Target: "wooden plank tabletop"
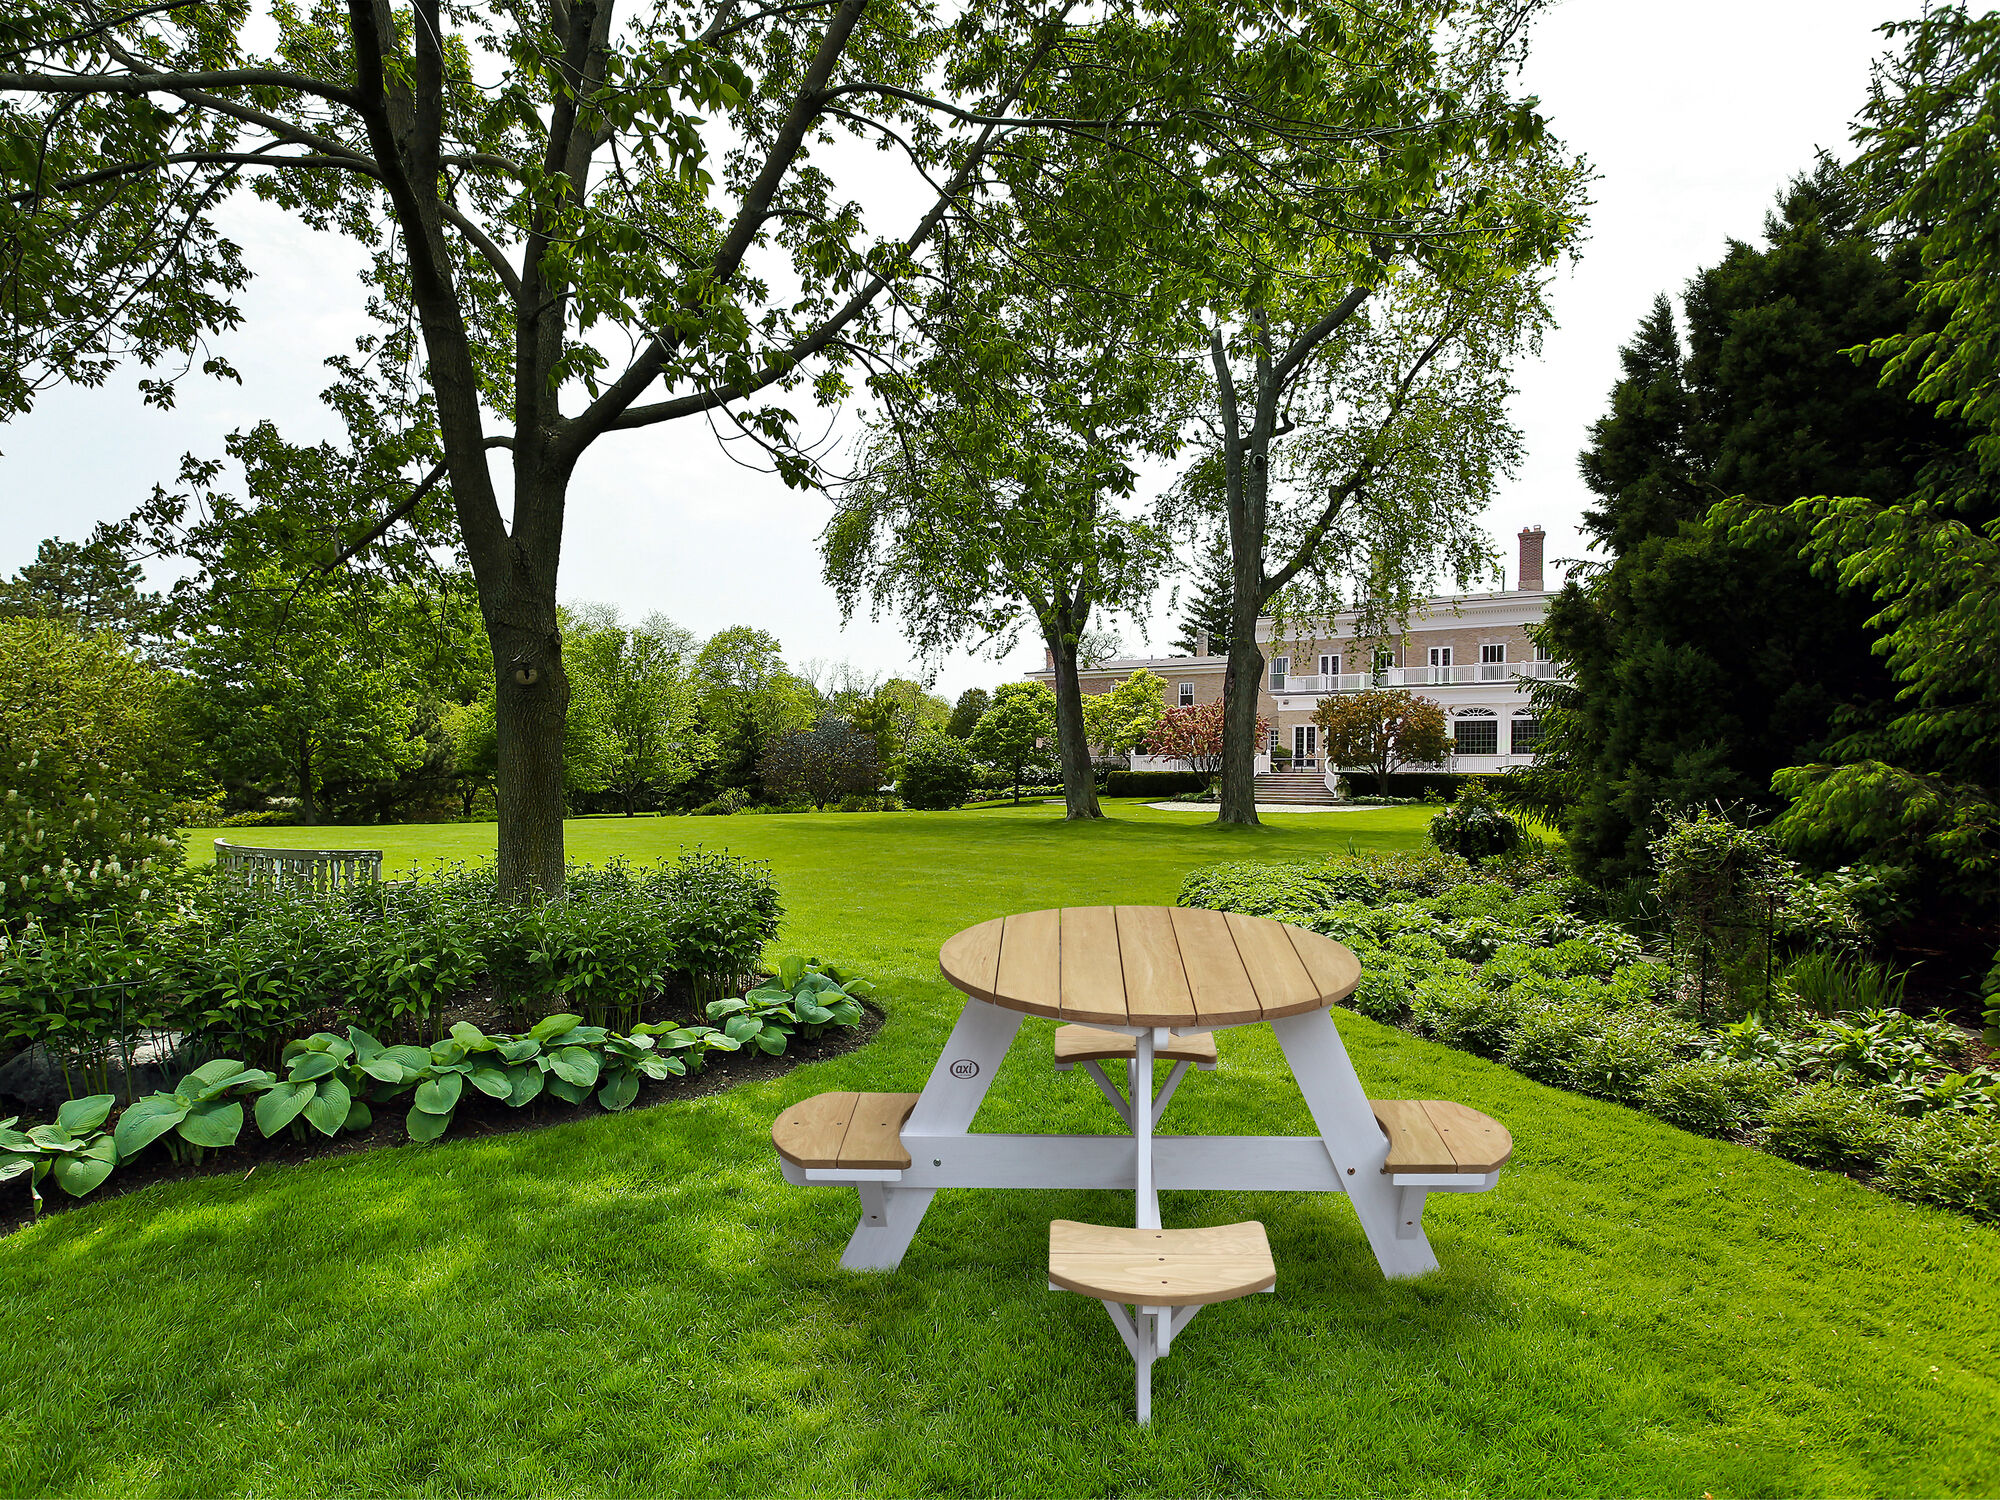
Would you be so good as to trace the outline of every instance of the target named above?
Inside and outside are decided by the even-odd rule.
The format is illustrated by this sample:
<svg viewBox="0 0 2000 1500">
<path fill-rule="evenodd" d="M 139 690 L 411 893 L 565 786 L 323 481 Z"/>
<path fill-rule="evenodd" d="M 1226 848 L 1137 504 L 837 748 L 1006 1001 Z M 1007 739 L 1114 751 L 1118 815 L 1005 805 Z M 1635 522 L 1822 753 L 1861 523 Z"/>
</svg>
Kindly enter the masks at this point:
<svg viewBox="0 0 2000 1500">
<path fill-rule="evenodd" d="M 1360 965 L 1350 950 L 1327 937 L 1269 919 L 1191 908 L 1100 906 L 1046 910 L 992 919 L 954 934 L 940 950 L 940 970 L 955 987 L 977 998 L 1023 1012 L 1075 1023 L 1180 1027 L 1249 1024 L 1326 1008 L 1350 995 L 1359 979 Z"/>
</svg>

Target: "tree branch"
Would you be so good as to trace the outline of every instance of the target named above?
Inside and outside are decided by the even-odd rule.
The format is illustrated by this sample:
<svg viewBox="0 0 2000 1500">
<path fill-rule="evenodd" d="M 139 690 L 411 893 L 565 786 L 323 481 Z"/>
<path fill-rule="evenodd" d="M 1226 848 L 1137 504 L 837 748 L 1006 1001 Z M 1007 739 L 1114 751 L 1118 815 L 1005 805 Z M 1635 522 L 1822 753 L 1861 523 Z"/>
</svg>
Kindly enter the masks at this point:
<svg viewBox="0 0 2000 1500">
<path fill-rule="evenodd" d="M 1274 383 L 1280 388 L 1287 384 L 1300 365 L 1328 338 L 1353 316 L 1372 293 L 1372 288 L 1356 285 L 1338 305 L 1296 339 L 1276 363 L 1273 370 Z"/>
<path fill-rule="evenodd" d="M 55 95 L 134 94 L 239 87 L 276 87 L 309 94 L 358 110 L 361 101 L 354 91 L 289 71 L 273 69 L 236 69 L 188 73 L 146 71 L 117 74 L 80 74 L 0 73 L 0 91 Z"/>
<path fill-rule="evenodd" d="M 398 503 L 363 536 L 342 549 L 336 556 L 319 569 L 323 574 L 337 569 L 382 538 L 396 524 L 409 516 L 445 477 L 448 471 L 447 464 L 440 461 L 403 501 Z M 485 439 L 485 448 L 512 448 L 512 438 L 495 436 Z"/>
</svg>

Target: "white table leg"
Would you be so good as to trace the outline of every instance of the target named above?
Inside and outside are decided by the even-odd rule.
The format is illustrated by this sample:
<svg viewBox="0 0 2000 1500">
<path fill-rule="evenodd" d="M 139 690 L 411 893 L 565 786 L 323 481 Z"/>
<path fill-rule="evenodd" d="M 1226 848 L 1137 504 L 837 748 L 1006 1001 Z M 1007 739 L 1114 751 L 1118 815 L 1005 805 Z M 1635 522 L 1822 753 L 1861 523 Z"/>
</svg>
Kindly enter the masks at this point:
<svg viewBox="0 0 2000 1500">
<path fill-rule="evenodd" d="M 1136 1204 L 1135 1227 L 1142 1228 L 1160 1228 L 1158 1199 L 1154 1181 L 1152 1085 L 1154 1075 L 1155 1033 L 1146 1029 L 1137 1035 L 1130 1095 L 1130 1123 L 1136 1146 Z"/>
<path fill-rule="evenodd" d="M 1437 1269 L 1438 1262 L 1419 1226 L 1400 1225 L 1400 1195 L 1383 1169 L 1389 1147 L 1328 1011 L 1318 1011 L 1273 1021 L 1271 1025 L 1385 1277 L 1414 1277 Z"/>
<path fill-rule="evenodd" d="M 1023 1020 L 1023 1014 L 969 997 L 902 1133 L 914 1159 L 922 1144 L 915 1137 L 964 1137 Z M 921 1223 L 936 1189 L 895 1186 L 884 1187 L 879 1204 L 868 1202 L 841 1259 L 843 1268 L 889 1270 L 896 1269 Z"/>
</svg>

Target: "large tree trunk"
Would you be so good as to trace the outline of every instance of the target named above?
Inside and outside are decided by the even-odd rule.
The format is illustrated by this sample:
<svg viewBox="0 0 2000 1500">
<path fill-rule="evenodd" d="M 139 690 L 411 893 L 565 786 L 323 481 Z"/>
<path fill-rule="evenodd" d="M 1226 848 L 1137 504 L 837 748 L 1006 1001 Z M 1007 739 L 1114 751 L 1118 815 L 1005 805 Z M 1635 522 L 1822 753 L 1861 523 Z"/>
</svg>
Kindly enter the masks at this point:
<svg viewBox="0 0 2000 1500">
<path fill-rule="evenodd" d="M 1077 640 L 1081 632 L 1059 629 L 1045 631 L 1045 641 L 1053 655 L 1055 684 L 1058 752 L 1063 777 L 1067 820 L 1099 819 L 1104 816 L 1097 798 L 1082 708 L 1077 659 Z"/>
<path fill-rule="evenodd" d="M 482 604 L 495 659 L 498 837 L 498 894 L 502 900 L 526 903 L 562 894 L 564 875 L 564 742 L 570 688 L 563 668 L 552 577 L 532 591 L 518 586 L 518 580 L 498 609 L 487 606 L 482 579 Z"/>
<path fill-rule="evenodd" d="M 1254 637 L 1255 614 L 1246 627 L 1238 610 L 1235 633 L 1228 650 L 1223 692 L 1225 705 L 1220 797 L 1217 823 L 1258 825 L 1255 788 L 1256 723 L 1265 658 Z"/>
</svg>

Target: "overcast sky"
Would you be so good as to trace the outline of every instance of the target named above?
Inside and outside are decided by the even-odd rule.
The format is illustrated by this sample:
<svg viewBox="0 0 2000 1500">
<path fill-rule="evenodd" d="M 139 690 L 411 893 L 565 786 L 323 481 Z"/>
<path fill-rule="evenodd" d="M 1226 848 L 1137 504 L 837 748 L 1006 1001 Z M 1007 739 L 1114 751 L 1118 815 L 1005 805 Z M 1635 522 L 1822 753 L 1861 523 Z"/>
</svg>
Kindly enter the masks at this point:
<svg viewBox="0 0 2000 1500">
<path fill-rule="evenodd" d="M 1575 457 L 1617 374 L 1617 353 L 1658 291 L 1676 292 L 1732 238 L 1755 239 L 1782 183 L 1809 166 L 1816 146 L 1844 154 L 1883 22 L 1912 10 L 1842 0 L 1565 0 L 1539 27 L 1527 78 L 1559 133 L 1598 169 L 1588 242 L 1553 294 L 1559 323 L 1539 360 L 1521 367 L 1515 416 L 1526 436 L 1526 459 L 1485 517 L 1513 581 L 1514 534 L 1528 524 L 1545 526 L 1552 560 L 1582 552 L 1576 521 L 1590 499 L 1577 476 Z M 293 442 L 338 436 L 338 426 L 318 401 L 327 356 L 348 350 L 362 326 L 354 250 L 243 199 L 226 224 L 258 278 L 242 299 L 246 324 L 220 346 L 245 379 L 241 387 L 187 380 L 174 413 L 152 412 L 137 401 L 130 368 L 103 389 L 52 392 L 28 416 L 0 429 L 0 575 L 16 570 L 48 534 L 81 540 L 98 520 L 126 515 L 158 482 L 170 482 L 184 450 L 218 456 L 226 433 L 270 417 Z M 743 623 L 773 631 L 792 660 L 846 658 L 868 673 L 908 673 L 915 665 L 894 621 L 857 620 L 843 631 L 833 594 L 820 577 L 815 541 L 828 513 L 825 497 L 789 491 L 774 477 L 732 463 L 703 425 L 685 422 L 602 440 L 583 461 L 571 492 L 561 597 L 615 603 L 631 621 L 658 609 L 700 634 Z M 1040 648 L 1026 645 L 1002 662 L 961 656 L 946 663 L 935 682 L 944 693 L 1005 680 L 1040 662 Z M 1164 612 L 1144 629 L 1121 629 L 1126 648 L 1167 651 L 1176 626 Z"/>
</svg>

